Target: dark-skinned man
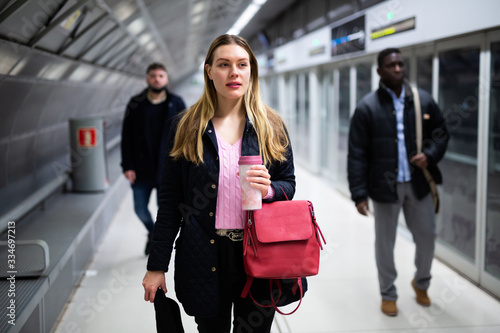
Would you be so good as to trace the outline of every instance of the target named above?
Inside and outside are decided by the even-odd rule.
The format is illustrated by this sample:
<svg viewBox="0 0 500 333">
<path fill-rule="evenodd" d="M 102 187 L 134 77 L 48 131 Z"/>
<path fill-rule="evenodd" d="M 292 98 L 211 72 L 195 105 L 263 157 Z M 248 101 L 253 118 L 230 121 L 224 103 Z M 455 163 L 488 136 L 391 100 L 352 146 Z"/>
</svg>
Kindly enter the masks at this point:
<svg viewBox="0 0 500 333">
<path fill-rule="evenodd" d="M 388 316 L 396 316 L 398 312 L 396 302 L 398 295 L 394 283 L 398 274 L 394 263 L 394 250 L 399 214 L 402 209 L 406 223 L 416 245 L 415 261 L 416 269 L 413 280 L 407 282 L 415 291 L 417 302 L 423 306 L 429 306 L 431 302 L 427 294 L 431 278 L 431 269 L 436 238 L 434 205 L 429 185 L 421 169 L 427 168 L 437 184 L 442 183 L 442 177 L 437 165 L 444 155 L 449 137 L 443 117 L 437 105 L 430 94 L 419 89 L 424 144 L 421 153 L 417 153 L 414 97 L 410 86 L 404 78 L 405 65 L 400 50 L 392 48 L 379 52 L 377 73 L 380 77 L 379 88 L 363 97 L 358 104 L 351 120 L 349 135 L 348 176 L 351 197 L 361 215 L 369 215 L 368 197 L 372 199 L 375 223 L 375 253 L 378 272 L 380 292 L 382 298 L 381 311 Z"/>
</svg>

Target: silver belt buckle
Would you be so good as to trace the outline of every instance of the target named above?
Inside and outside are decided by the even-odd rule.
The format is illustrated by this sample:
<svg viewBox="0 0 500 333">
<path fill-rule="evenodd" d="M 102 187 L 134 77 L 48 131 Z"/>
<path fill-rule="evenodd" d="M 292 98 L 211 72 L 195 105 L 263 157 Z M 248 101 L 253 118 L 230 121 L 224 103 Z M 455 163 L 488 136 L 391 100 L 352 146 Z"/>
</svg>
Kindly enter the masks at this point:
<svg viewBox="0 0 500 333">
<path fill-rule="evenodd" d="M 223 237 L 227 237 L 232 241 L 242 241 L 243 239 L 243 229 L 217 229 L 216 232 L 216 234 Z"/>
</svg>

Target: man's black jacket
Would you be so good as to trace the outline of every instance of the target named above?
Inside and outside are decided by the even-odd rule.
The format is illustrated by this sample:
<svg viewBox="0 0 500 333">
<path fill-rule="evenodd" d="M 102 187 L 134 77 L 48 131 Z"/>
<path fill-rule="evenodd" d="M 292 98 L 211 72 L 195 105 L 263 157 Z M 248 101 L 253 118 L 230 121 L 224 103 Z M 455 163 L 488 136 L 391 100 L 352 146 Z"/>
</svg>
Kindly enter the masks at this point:
<svg viewBox="0 0 500 333">
<path fill-rule="evenodd" d="M 132 97 L 127 106 L 123 123 L 121 146 L 123 172 L 133 169 L 136 173 L 136 181 L 158 184 L 164 158 L 166 142 L 173 118 L 185 109 L 185 105 L 182 99 L 178 96 L 167 91 L 167 100 L 161 105 L 164 105 L 165 118 L 162 141 L 159 145 L 154 143 L 150 135 L 148 135 L 148 127 L 144 119 L 144 113 L 147 108 L 149 102 L 147 98 L 147 89 L 136 96 Z M 154 151 L 154 147 L 160 146 L 160 151 Z"/>
<path fill-rule="evenodd" d="M 380 82 L 379 89 L 365 96 L 358 104 L 351 120 L 349 135 L 348 177 L 352 200 L 357 204 L 365 200 L 369 197 L 378 202 L 392 203 L 398 200 L 396 189 L 398 166 L 397 120 L 392 98 Z M 423 134 L 423 142 L 422 149 L 428 160 L 428 169 L 437 184 L 442 184 L 442 176 L 437 165 L 444 155 L 449 137 L 444 119 L 438 107 L 429 93 L 419 89 L 421 107 Z M 408 161 L 417 153 L 416 139 L 414 99 L 411 88 L 405 81 L 404 133 Z M 411 183 L 417 198 L 421 199 L 431 191 L 421 169 L 408 162 L 411 168 Z"/>
<path fill-rule="evenodd" d="M 187 314 L 193 316 L 208 317 L 216 315 L 219 307 L 217 248 L 217 240 L 221 237 L 216 235 L 215 222 L 219 172 L 219 164 L 217 140 L 213 125 L 210 120 L 202 137 L 204 162 L 198 166 L 184 159 L 174 160 L 168 155 L 166 161 L 160 188 L 158 217 L 156 222 L 152 248 L 146 268 L 151 271 L 168 271 L 174 241 L 180 229 L 180 233 L 176 242 L 175 269 L 175 285 L 176 295 Z M 286 200 L 285 194 L 291 200 L 295 192 L 295 180 L 292 150 L 289 145 L 286 162 L 277 162 L 268 168 L 271 179 L 271 185 L 275 191 L 275 197 L 270 201 Z M 241 148 L 241 156 L 259 155 L 259 150 L 256 132 L 247 117 Z M 173 135 L 170 135 L 168 147 L 172 147 Z"/>
</svg>

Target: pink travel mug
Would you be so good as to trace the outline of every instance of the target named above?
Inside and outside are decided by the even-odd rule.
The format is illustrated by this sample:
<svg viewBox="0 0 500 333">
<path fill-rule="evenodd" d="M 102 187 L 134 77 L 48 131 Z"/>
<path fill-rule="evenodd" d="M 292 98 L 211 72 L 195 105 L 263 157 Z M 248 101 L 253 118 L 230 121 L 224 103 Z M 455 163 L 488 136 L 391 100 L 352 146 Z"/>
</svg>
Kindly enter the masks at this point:
<svg viewBox="0 0 500 333">
<path fill-rule="evenodd" d="M 256 155 L 257 156 L 241 156 L 239 160 L 239 171 L 241 188 L 242 210 L 257 210 L 262 208 L 262 196 L 261 191 L 255 188 L 251 187 L 250 183 L 246 179 L 247 175 L 246 172 L 250 169 L 252 165 L 262 165 L 262 160 L 260 156 Z"/>
</svg>

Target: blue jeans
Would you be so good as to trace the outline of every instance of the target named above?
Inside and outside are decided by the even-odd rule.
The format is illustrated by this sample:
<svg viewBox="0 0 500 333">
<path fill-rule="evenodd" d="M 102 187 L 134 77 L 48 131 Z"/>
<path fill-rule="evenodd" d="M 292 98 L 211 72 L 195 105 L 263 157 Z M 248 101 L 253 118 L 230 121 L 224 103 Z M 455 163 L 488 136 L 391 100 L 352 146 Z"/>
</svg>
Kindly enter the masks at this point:
<svg viewBox="0 0 500 333">
<path fill-rule="evenodd" d="M 131 185 L 133 190 L 134 208 L 136 214 L 145 226 L 149 233 L 149 237 L 152 237 L 154 229 L 154 222 L 151 214 L 148 208 L 148 206 L 152 190 L 158 187 L 154 184 L 144 183 L 137 183 L 137 182 Z M 158 198 L 158 190 L 157 192 L 157 200 Z"/>
</svg>

